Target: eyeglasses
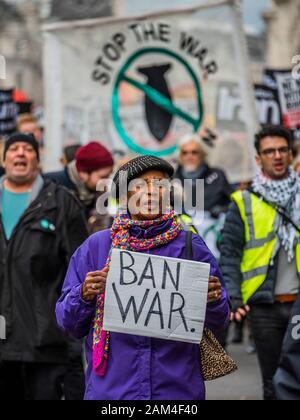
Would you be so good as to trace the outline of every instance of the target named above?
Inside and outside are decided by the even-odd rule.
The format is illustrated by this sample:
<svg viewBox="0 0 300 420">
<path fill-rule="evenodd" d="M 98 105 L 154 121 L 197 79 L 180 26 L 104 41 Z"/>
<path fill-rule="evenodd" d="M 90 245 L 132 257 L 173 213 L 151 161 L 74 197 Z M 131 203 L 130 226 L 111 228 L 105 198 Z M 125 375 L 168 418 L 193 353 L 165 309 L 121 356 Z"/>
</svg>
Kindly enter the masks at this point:
<svg viewBox="0 0 300 420">
<path fill-rule="evenodd" d="M 182 156 L 186 156 L 190 154 L 194 156 L 197 156 L 201 153 L 197 150 L 194 150 L 190 151 L 183 151 L 181 152 Z"/>
<path fill-rule="evenodd" d="M 260 154 L 261 154 L 267 157 L 272 158 L 276 156 L 277 152 L 281 155 L 286 155 L 291 152 L 289 147 L 283 147 L 281 148 L 272 148 L 261 151 Z"/>
</svg>

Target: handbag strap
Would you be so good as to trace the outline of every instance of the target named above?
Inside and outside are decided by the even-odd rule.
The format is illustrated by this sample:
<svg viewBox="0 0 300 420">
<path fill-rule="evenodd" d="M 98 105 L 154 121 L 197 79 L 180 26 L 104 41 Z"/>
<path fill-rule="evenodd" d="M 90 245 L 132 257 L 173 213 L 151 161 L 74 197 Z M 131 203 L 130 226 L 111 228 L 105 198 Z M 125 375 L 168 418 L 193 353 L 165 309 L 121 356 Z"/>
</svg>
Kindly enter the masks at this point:
<svg viewBox="0 0 300 420">
<path fill-rule="evenodd" d="M 256 193 L 252 188 L 248 189 L 249 192 L 257 197 L 263 201 L 274 209 L 275 209 L 278 214 L 282 217 L 285 222 L 291 224 L 296 230 L 300 235 L 300 227 L 296 225 L 296 224 L 289 216 L 282 207 L 273 205 L 273 204 L 266 199 L 263 195 L 257 192 Z"/>
<path fill-rule="evenodd" d="M 193 232 L 190 230 L 189 229 L 186 233 L 186 258 L 189 260 L 193 260 L 194 256 L 193 247 L 192 238 L 193 240 Z"/>
</svg>

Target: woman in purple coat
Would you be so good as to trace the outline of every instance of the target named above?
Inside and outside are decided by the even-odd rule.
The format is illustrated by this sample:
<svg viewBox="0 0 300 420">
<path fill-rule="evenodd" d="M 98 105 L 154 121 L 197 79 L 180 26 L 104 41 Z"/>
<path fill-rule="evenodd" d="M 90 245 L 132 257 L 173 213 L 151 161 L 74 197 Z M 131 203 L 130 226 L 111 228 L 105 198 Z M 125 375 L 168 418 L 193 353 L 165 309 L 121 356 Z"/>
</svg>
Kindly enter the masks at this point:
<svg viewBox="0 0 300 420">
<path fill-rule="evenodd" d="M 61 297 L 57 304 L 57 318 L 59 326 L 66 332 L 77 338 L 86 337 L 87 370 L 85 400 L 205 400 L 205 387 L 202 375 L 199 345 L 184 343 L 117 333 L 108 333 L 103 330 L 104 296 L 111 249 L 116 248 L 168 257 L 187 259 L 186 240 L 187 234 L 182 228 L 174 211 L 170 210 L 163 212 L 162 205 L 163 197 L 166 193 L 163 187 L 153 188 L 155 182 L 170 178 L 173 174 L 173 168 L 164 160 L 149 156 L 134 159 L 122 167 L 115 178 L 115 184 L 119 188 L 121 175 L 127 175 L 127 182 L 138 179 L 142 181 L 144 186 L 138 185 L 128 195 L 129 201 L 136 192 L 140 194 L 134 209 L 120 214 L 115 220 L 112 229 L 98 233 L 90 237 L 77 251 L 73 257 L 66 277 Z M 222 276 L 215 260 L 208 248 L 199 236 L 194 235 L 192 239 L 194 261 L 209 263 L 211 268 L 205 326 L 216 334 L 227 326 L 230 316 L 230 307 Z"/>
</svg>

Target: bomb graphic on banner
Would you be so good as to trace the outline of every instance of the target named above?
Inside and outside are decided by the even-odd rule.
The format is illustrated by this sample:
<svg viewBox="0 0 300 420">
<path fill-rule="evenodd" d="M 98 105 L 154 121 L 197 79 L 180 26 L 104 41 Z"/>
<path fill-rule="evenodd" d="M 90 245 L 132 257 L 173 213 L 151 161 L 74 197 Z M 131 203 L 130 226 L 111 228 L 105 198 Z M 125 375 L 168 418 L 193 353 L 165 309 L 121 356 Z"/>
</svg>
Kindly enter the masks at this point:
<svg viewBox="0 0 300 420">
<path fill-rule="evenodd" d="M 172 114 L 159 106 L 155 103 L 147 96 L 145 98 L 145 107 L 146 119 L 150 130 L 154 137 L 160 142 L 165 138 L 170 128 L 173 118 Z M 170 63 L 165 65 L 160 65 L 148 67 L 142 67 L 138 69 L 140 73 L 146 76 L 148 80 L 147 85 L 158 92 L 166 98 L 172 101 L 172 98 L 166 78 L 166 74 L 171 70 L 172 66 Z"/>
</svg>

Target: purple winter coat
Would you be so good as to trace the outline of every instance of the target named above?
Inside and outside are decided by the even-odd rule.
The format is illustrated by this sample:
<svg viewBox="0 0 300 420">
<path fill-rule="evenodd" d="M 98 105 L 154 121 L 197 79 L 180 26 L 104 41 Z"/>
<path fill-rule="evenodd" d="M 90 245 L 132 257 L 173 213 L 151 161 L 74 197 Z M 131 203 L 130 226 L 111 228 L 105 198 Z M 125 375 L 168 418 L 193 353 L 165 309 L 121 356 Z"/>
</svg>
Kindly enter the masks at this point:
<svg viewBox="0 0 300 420">
<path fill-rule="evenodd" d="M 81 296 L 82 285 L 87 273 L 104 268 L 111 245 L 110 231 L 106 230 L 90 237 L 77 251 L 72 258 L 63 288 L 62 295 L 57 304 L 56 313 L 59 326 L 66 332 L 77 338 L 87 337 L 86 342 L 87 367 L 85 400 L 205 400 L 205 387 L 201 371 L 199 349 L 197 345 L 116 333 L 111 333 L 110 349 L 107 373 L 105 377 L 99 377 L 92 370 L 92 351 L 93 321 L 95 310 L 95 302 L 89 303 L 85 302 Z M 206 326 L 214 332 L 218 332 L 228 325 L 230 314 L 230 310 L 228 297 L 224 287 L 224 282 L 216 261 L 203 241 L 197 236 L 193 236 L 193 243 L 194 261 L 211 263 L 211 275 L 219 277 L 222 281 L 223 289 L 222 299 L 216 304 L 208 305 L 206 317 Z M 186 259 L 186 232 L 182 232 L 176 239 L 167 245 L 150 251 L 149 254 Z M 137 237 L 151 237 L 166 230 L 169 226 L 153 227 L 145 231 L 139 228 L 132 229 L 132 234 Z"/>
</svg>

